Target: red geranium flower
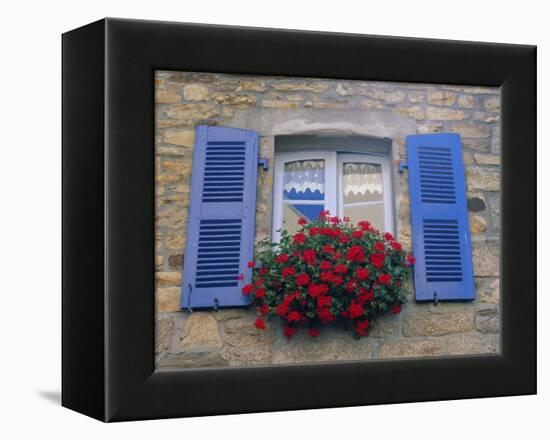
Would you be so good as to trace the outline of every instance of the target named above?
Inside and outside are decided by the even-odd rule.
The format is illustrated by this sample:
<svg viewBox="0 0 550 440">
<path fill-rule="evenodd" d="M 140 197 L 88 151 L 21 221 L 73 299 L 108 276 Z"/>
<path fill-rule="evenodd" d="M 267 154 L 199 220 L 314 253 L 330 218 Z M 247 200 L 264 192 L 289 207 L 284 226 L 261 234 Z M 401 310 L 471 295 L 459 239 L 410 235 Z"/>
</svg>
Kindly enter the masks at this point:
<svg viewBox="0 0 550 440">
<path fill-rule="evenodd" d="M 321 281 L 326 282 L 330 282 L 332 279 L 333 278 L 333 274 L 330 272 L 321 272 L 319 276 Z"/>
<path fill-rule="evenodd" d="M 269 269 L 265 267 L 263 267 L 259 269 L 259 274 L 261 275 L 265 275 L 269 273 Z"/>
<path fill-rule="evenodd" d="M 323 284 L 310 284 L 308 288 L 309 295 L 313 298 L 326 294 L 329 290 L 327 285 Z"/>
<path fill-rule="evenodd" d="M 361 336 L 367 336 L 368 332 L 369 325 L 370 323 L 368 319 L 360 321 L 359 320 L 356 324 L 355 329 L 357 333 Z"/>
<path fill-rule="evenodd" d="M 266 327 L 265 322 L 262 318 L 258 318 L 255 322 L 255 326 L 256 328 L 261 330 L 265 330 Z"/>
<path fill-rule="evenodd" d="M 315 250 L 311 249 L 307 249 L 309 250 L 305 250 L 302 254 L 302 258 L 306 263 L 311 264 L 315 262 L 316 260 L 316 255 Z"/>
<path fill-rule="evenodd" d="M 308 274 L 302 273 L 296 277 L 296 281 L 297 285 L 302 286 L 308 285 L 310 282 L 310 278 Z"/>
<path fill-rule="evenodd" d="M 392 314 L 396 315 L 400 313 L 401 311 L 401 305 L 397 304 L 396 304 L 392 306 L 391 310 Z"/>
<path fill-rule="evenodd" d="M 334 248 L 331 245 L 327 244 L 322 248 L 322 252 L 327 253 L 332 253 L 334 252 Z"/>
<path fill-rule="evenodd" d="M 391 276 L 388 274 L 380 274 L 378 278 L 378 281 L 380 284 L 389 285 L 391 284 Z"/>
<path fill-rule="evenodd" d="M 303 225 L 307 224 L 307 220 L 306 219 L 302 217 L 302 218 L 299 219 L 298 222 L 299 225 Z"/>
<path fill-rule="evenodd" d="M 317 299 L 317 307 L 330 307 L 332 304 L 332 297 L 328 296 L 319 296 Z"/>
<path fill-rule="evenodd" d="M 265 297 L 265 293 L 266 293 L 265 289 L 261 288 L 259 289 L 257 289 L 255 293 L 256 298 L 261 299 L 263 299 Z"/>
<path fill-rule="evenodd" d="M 352 236 L 359 239 L 363 237 L 363 231 L 359 230 L 356 230 L 352 232 Z"/>
<path fill-rule="evenodd" d="M 244 296 L 245 295 L 250 295 L 250 294 L 253 290 L 253 285 L 251 284 L 246 284 L 241 290 Z"/>
<path fill-rule="evenodd" d="M 356 281 L 352 280 L 347 282 L 345 288 L 347 292 L 352 292 L 356 289 L 357 285 Z"/>
<path fill-rule="evenodd" d="M 394 239 L 394 238 L 392 234 L 388 232 L 387 231 L 384 235 L 385 239 L 389 241 L 395 240 Z"/>
<path fill-rule="evenodd" d="M 342 284 L 343 282 L 343 277 L 338 275 L 335 275 L 331 277 L 331 282 L 334 286 L 338 286 Z"/>
<path fill-rule="evenodd" d="M 322 261 L 319 266 L 320 269 L 323 270 L 330 270 L 332 266 L 330 262 L 328 261 Z"/>
<path fill-rule="evenodd" d="M 276 313 L 277 315 L 282 317 L 286 315 L 288 313 L 289 305 L 289 304 L 284 302 L 280 304 L 279 304 L 276 309 Z"/>
<path fill-rule="evenodd" d="M 321 213 L 320 211 L 319 217 L 325 218 L 330 215 L 330 211 L 328 210 L 321 210 Z"/>
<path fill-rule="evenodd" d="M 358 268 L 356 272 L 356 278 L 361 281 L 363 281 L 367 279 L 369 275 L 369 272 L 367 268 Z"/>
<path fill-rule="evenodd" d="M 254 261 L 250 261 L 247 263 L 247 267 L 250 268 L 254 268 L 255 264 Z"/>
<path fill-rule="evenodd" d="M 337 274 L 345 274 L 348 270 L 347 266 L 343 264 L 339 264 L 335 266 L 334 271 Z"/>
<path fill-rule="evenodd" d="M 321 331 L 317 328 L 309 328 L 308 331 L 309 336 L 314 337 L 315 337 L 319 336 L 320 332 Z"/>
<path fill-rule="evenodd" d="M 300 232 L 299 232 L 295 234 L 293 238 L 294 242 L 298 244 L 302 244 L 304 243 L 306 238 L 304 233 Z"/>
<path fill-rule="evenodd" d="M 359 293 L 357 296 L 357 300 L 360 304 L 364 304 L 368 302 L 373 301 L 375 296 L 373 290 L 369 290 L 362 287 L 360 287 Z"/>
<path fill-rule="evenodd" d="M 402 250 L 402 246 L 399 242 L 393 241 L 391 243 L 391 247 L 395 250 L 400 251 Z"/>
<path fill-rule="evenodd" d="M 371 224 L 367 221 L 360 221 L 358 224 L 358 225 L 363 231 L 367 231 L 371 228 Z"/>
<path fill-rule="evenodd" d="M 364 312 L 364 307 L 360 304 L 352 302 L 349 307 L 349 316 L 352 320 L 353 319 L 360 317 Z"/>
<path fill-rule="evenodd" d="M 240 281 L 244 279 L 244 275 L 243 274 L 239 274 L 237 278 L 237 280 L 238 280 Z"/>
<path fill-rule="evenodd" d="M 266 304 L 262 304 L 258 309 L 261 315 L 264 316 L 268 314 L 270 310 L 268 305 Z"/>
<path fill-rule="evenodd" d="M 281 272 L 281 276 L 284 278 L 289 277 L 287 276 L 292 276 L 295 274 L 295 270 L 294 267 L 290 266 L 288 267 L 284 267 Z"/>
<path fill-rule="evenodd" d="M 358 245 L 355 245 L 350 247 L 346 253 L 346 259 L 349 261 L 359 262 L 360 263 L 365 261 L 365 258 L 364 253 L 362 247 Z"/>
<path fill-rule="evenodd" d="M 384 252 L 385 248 L 385 244 L 382 242 L 376 242 L 374 245 L 374 250 L 378 252 Z"/>
<path fill-rule="evenodd" d="M 287 318 L 289 322 L 298 322 L 300 321 L 302 317 L 300 313 L 294 310 L 288 313 Z"/>
<path fill-rule="evenodd" d="M 329 309 L 325 307 L 321 308 L 318 308 L 316 311 L 318 318 L 322 321 L 320 322 L 327 323 L 332 321 L 335 319 L 333 315 Z"/>
<path fill-rule="evenodd" d="M 350 239 L 349 238 L 347 235 L 341 235 L 339 238 L 339 242 L 343 244 L 348 243 Z"/>
<path fill-rule="evenodd" d="M 278 255 L 277 256 L 275 259 L 276 262 L 281 263 L 287 263 L 289 259 L 289 257 L 287 254 L 283 253 L 282 253 Z"/>
<path fill-rule="evenodd" d="M 384 254 L 372 254 L 370 260 L 372 265 L 379 269 L 382 268 L 384 262 L 385 256 Z"/>
<path fill-rule="evenodd" d="M 284 326 L 283 329 L 283 335 L 289 339 L 295 334 L 296 330 L 293 328 L 288 326 Z"/>
<path fill-rule="evenodd" d="M 409 265 L 414 265 L 416 261 L 416 259 L 413 255 L 409 254 L 406 257 L 406 259 Z"/>
</svg>

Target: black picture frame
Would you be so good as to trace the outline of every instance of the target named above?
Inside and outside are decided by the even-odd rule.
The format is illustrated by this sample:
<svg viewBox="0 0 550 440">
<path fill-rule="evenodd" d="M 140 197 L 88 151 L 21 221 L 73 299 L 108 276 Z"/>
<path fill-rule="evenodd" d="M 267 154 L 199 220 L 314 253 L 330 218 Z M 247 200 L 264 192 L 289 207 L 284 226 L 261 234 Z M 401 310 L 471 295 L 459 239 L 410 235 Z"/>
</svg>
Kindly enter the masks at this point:
<svg viewBox="0 0 550 440">
<path fill-rule="evenodd" d="M 103 421 L 113 421 L 453 399 L 536 394 L 536 46 L 531 46 L 404 38 L 113 19 L 104 19 L 63 35 L 63 276 L 62 405 Z M 501 204 L 501 354 L 297 365 L 155 371 L 154 354 L 154 70 L 168 70 L 488 86 L 501 86 L 502 163 Z"/>
</svg>

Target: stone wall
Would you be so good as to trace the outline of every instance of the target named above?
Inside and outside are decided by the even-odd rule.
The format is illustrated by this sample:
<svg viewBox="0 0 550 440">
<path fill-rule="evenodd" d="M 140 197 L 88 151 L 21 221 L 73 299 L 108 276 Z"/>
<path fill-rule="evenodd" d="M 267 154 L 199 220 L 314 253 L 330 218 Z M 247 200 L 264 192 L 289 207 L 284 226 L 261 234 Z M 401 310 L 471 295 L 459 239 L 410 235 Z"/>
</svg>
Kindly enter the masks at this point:
<svg viewBox="0 0 550 440">
<path fill-rule="evenodd" d="M 499 159 L 500 131 L 499 126 L 500 96 L 497 88 L 288 78 L 158 71 L 156 75 L 156 324 L 157 368 L 254 365 L 305 362 L 494 353 L 499 351 L 499 192 L 500 174 Z M 411 239 L 407 174 L 396 173 L 398 160 L 405 158 L 404 140 L 406 135 L 417 133 L 458 132 L 462 135 L 477 301 L 466 303 L 415 304 L 411 282 L 409 300 L 400 315 L 382 318 L 369 336 L 358 341 L 338 328 L 323 329 L 320 338 L 310 338 L 300 333 L 288 342 L 273 325 L 266 331 L 255 330 L 255 310 L 239 309 L 190 313 L 179 309 L 179 301 L 195 128 L 197 124 L 221 125 L 255 130 L 260 133 L 260 156 L 273 160 L 276 135 L 305 134 L 367 135 L 392 138 L 392 149 L 396 230 L 397 239 L 410 251 Z M 257 240 L 270 235 L 273 170 L 271 165 L 268 171 L 259 170 L 256 227 Z"/>
</svg>

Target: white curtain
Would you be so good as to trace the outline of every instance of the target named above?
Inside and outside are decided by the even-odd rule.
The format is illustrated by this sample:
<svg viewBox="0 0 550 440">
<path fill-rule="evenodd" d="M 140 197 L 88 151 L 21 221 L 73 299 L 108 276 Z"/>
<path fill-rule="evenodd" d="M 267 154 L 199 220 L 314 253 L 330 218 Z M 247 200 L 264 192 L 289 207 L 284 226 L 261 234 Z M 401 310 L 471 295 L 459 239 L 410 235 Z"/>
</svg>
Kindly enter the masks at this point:
<svg viewBox="0 0 550 440">
<path fill-rule="evenodd" d="M 348 196 L 353 193 L 355 195 L 363 195 L 368 192 L 372 194 L 376 193 L 381 194 L 383 190 L 382 179 L 382 172 L 380 164 L 358 163 L 344 163 L 342 181 L 344 194 Z"/>
<path fill-rule="evenodd" d="M 325 191 L 325 167 L 324 160 L 308 160 L 306 161 L 299 161 L 289 162 L 285 164 L 284 175 L 284 190 L 290 193 L 293 189 L 297 192 L 304 192 L 308 189 L 313 192 L 318 191 L 323 195 Z"/>
</svg>

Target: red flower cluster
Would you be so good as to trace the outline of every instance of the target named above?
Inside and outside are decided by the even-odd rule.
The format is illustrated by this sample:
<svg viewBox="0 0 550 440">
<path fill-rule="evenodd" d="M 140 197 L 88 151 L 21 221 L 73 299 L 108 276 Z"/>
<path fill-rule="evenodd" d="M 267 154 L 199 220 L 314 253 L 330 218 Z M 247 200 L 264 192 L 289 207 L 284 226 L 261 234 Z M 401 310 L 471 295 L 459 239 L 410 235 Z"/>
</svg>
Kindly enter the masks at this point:
<svg viewBox="0 0 550 440">
<path fill-rule="evenodd" d="M 405 282 L 409 275 L 409 267 L 414 264 L 414 257 L 403 252 L 402 245 L 389 233 L 381 233 L 367 221 L 360 221 L 356 227 L 346 218 L 331 217 L 325 210 L 316 221 L 309 223 L 303 218 L 298 220 L 300 230 L 294 234 L 283 233 L 280 243 L 276 244 L 264 241 L 257 250 L 257 261 L 248 263 L 248 268 L 253 268 L 253 282 L 242 286 L 242 293 L 250 298 L 258 307 L 259 316 L 254 324 L 257 329 L 265 330 L 267 321 L 274 319 L 281 321 L 284 336 L 291 338 L 299 328 L 305 327 L 311 337 L 319 336 L 321 326 L 335 321 L 348 322 L 356 337 L 366 336 L 380 313 L 399 313 L 406 298 Z"/>
</svg>

